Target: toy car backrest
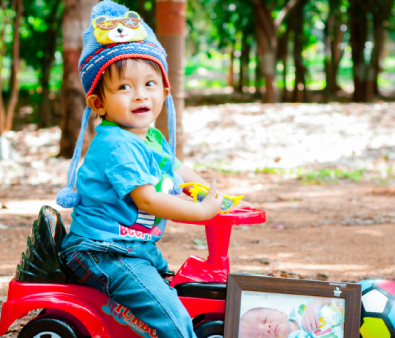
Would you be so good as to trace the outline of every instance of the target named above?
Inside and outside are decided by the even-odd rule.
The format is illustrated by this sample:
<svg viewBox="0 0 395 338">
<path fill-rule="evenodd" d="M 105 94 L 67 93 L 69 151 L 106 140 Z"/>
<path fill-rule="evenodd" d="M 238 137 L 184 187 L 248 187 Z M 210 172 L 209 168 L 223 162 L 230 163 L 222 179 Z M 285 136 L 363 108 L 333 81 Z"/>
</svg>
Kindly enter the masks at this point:
<svg viewBox="0 0 395 338">
<path fill-rule="evenodd" d="M 23 252 L 21 260 L 17 267 L 15 278 L 18 281 L 40 283 L 66 283 L 68 272 L 65 268 L 63 263 L 59 261 L 57 253 L 61 250 L 61 244 L 66 232 L 61 216 L 58 211 L 48 206 L 43 206 L 40 211 L 37 219 L 33 224 L 31 233 L 27 240 L 27 246 L 25 252 Z"/>
</svg>

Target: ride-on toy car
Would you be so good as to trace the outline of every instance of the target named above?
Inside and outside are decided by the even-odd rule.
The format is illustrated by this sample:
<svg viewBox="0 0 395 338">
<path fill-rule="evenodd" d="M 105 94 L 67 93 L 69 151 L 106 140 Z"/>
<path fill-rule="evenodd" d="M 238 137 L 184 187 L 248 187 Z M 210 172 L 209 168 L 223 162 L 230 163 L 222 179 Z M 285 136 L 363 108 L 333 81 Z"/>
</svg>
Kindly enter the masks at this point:
<svg viewBox="0 0 395 338">
<path fill-rule="evenodd" d="M 51 207 L 43 206 L 28 238 L 26 249 L 17 268 L 15 278 L 10 282 L 7 302 L 3 302 L 0 321 L 0 336 L 5 334 L 11 324 L 17 319 L 36 309 L 42 309 L 39 315 L 25 326 L 19 334 L 19 338 L 66 338 L 89 337 L 96 338 L 137 337 L 152 338 L 157 337 L 156 331 L 135 317 L 130 310 L 93 288 L 77 281 L 72 272 L 57 256 L 61 243 L 66 233 L 60 214 Z M 196 256 L 190 256 L 175 276 L 163 276 L 171 286 L 177 289 L 179 298 L 193 319 L 194 329 L 198 338 L 223 338 L 227 274 L 229 270 L 228 250 L 232 226 L 265 223 L 265 212 L 257 209 L 241 209 L 219 214 L 211 220 L 191 223 L 205 225 L 209 254 L 207 261 Z"/>
</svg>

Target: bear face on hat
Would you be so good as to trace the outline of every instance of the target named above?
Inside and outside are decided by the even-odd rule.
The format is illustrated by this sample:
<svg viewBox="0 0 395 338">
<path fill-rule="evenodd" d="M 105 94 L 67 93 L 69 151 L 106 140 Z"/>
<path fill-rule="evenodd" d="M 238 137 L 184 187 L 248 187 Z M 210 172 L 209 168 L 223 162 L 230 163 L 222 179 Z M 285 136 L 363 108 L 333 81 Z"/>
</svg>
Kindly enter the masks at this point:
<svg viewBox="0 0 395 338">
<path fill-rule="evenodd" d="M 131 11 L 125 13 L 124 17 L 111 18 L 111 19 L 104 15 L 101 15 L 93 19 L 92 24 L 94 31 L 94 35 L 97 41 L 101 44 L 107 44 L 123 42 L 141 41 L 145 39 L 147 35 L 147 31 L 141 23 L 140 17 L 138 13 Z"/>
</svg>

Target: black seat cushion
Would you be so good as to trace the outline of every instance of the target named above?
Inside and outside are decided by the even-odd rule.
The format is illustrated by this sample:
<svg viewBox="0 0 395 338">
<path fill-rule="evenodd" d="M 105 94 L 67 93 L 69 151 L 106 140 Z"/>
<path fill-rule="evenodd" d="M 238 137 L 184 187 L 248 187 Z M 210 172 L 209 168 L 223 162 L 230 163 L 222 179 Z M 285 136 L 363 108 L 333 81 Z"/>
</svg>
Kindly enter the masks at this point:
<svg viewBox="0 0 395 338">
<path fill-rule="evenodd" d="M 66 283 L 67 278 L 61 263 L 58 258 L 57 252 L 61 249 L 61 244 L 66 233 L 61 216 L 58 211 L 48 206 L 43 206 L 39 212 L 38 219 L 34 221 L 31 233 L 27 240 L 27 246 L 25 252 L 23 252 L 21 260 L 17 267 L 15 278 L 18 281 L 40 283 Z"/>
</svg>

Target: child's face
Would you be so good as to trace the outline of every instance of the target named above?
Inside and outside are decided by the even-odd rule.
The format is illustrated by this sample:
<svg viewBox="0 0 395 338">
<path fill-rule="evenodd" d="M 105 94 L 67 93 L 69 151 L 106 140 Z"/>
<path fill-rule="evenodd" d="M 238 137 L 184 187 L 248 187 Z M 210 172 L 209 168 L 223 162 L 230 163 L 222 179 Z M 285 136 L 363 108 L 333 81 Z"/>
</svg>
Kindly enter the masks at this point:
<svg viewBox="0 0 395 338">
<path fill-rule="evenodd" d="M 290 323 L 286 314 L 275 309 L 255 309 L 251 310 L 243 316 L 240 322 L 240 331 L 239 338 L 286 338 L 292 332 Z"/>
<path fill-rule="evenodd" d="M 139 135 L 141 134 L 145 135 L 150 124 L 157 118 L 161 111 L 165 99 L 169 93 L 169 89 L 163 86 L 162 75 L 157 73 L 151 66 L 143 62 L 134 62 L 129 59 L 123 73 L 123 77 L 120 77 L 117 71 L 112 71 L 111 77 L 105 78 L 104 93 L 102 100 L 95 94 L 88 97 L 88 105 L 96 112 L 107 120 L 119 124 L 122 128 Z"/>
</svg>

